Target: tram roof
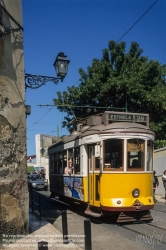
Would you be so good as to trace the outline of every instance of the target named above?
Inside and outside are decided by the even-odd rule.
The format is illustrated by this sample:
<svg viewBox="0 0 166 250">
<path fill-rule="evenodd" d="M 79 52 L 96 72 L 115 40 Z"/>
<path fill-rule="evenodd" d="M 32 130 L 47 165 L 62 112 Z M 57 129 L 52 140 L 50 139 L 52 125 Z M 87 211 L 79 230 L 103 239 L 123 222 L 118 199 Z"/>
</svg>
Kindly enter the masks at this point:
<svg viewBox="0 0 166 250">
<path fill-rule="evenodd" d="M 136 123 L 124 122 L 115 122 L 107 125 L 103 125 L 103 124 L 95 126 L 86 126 L 81 128 L 80 131 L 75 131 L 70 135 L 66 136 L 62 136 L 60 141 L 56 143 L 49 147 L 50 148 L 56 145 L 57 146 L 62 144 L 68 142 L 78 139 L 82 137 L 98 133 L 100 134 L 107 133 L 146 133 L 154 135 L 154 132 L 147 126 L 140 124 Z"/>
<path fill-rule="evenodd" d="M 89 130 L 95 130 L 93 129 L 103 131 L 111 129 L 123 129 L 125 130 L 138 129 L 136 130 L 140 129 L 149 130 L 151 129 L 147 126 L 140 124 L 136 123 L 124 122 L 113 122 L 115 123 L 111 123 L 107 125 L 103 125 L 102 123 L 102 125 L 94 126 L 90 127 Z"/>
<path fill-rule="evenodd" d="M 125 122 L 116 122 L 106 125 L 101 124 L 103 125 L 92 126 L 90 127 L 84 131 L 82 131 L 82 135 L 81 133 L 80 137 L 90 134 L 95 133 L 111 132 L 111 133 L 115 132 L 124 133 L 128 132 L 143 133 L 147 133 L 154 134 L 154 132 L 147 126 L 141 124 Z"/>
</svg>

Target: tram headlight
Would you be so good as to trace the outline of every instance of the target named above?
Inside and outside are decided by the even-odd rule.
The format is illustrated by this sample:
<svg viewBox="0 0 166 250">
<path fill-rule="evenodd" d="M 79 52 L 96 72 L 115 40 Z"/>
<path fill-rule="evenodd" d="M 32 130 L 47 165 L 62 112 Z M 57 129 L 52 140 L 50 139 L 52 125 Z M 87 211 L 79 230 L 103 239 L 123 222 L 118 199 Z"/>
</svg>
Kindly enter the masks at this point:
<svg viewBox="0 0 166 250">
<path fill-rule="evenodd" d="M 132 192 L 133 197 L 137 198 L 137 196 L 138 198 L 140 193 L 139 189 L 134 189 Z"/>
</svg>

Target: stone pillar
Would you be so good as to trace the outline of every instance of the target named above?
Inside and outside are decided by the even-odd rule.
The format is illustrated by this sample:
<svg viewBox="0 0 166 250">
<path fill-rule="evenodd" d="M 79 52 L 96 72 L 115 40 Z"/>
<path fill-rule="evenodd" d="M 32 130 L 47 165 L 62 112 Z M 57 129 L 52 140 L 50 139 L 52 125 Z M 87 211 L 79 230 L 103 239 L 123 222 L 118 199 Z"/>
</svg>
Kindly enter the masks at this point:
<svg viewBox="0 0 166 250">
<path fill-rule="evenodd" d="M 29 198 L 27 184 L 26 148 L 26 121 L 25 98 L 24 64 L 23 36 L 23 32 L 20 27 L 22 27 L 22 9 L 21 0 L 0 0 L 0 234 L 2 240 L 2 234 L 10 235 L 23 234 L 28 233 L 29 215 L 28 208 L 29 210 Z"/>
</svg>

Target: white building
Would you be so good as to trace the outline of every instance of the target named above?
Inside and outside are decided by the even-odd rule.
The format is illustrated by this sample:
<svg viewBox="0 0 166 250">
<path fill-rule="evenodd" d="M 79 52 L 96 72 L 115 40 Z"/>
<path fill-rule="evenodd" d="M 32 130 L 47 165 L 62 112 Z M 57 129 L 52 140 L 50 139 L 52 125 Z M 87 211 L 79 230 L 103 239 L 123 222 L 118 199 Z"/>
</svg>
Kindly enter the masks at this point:
<svg viewBox="0 0 166 250">
<path fill-rule="evenodd" d="M 154 150 L 154 170 L 156 171 L 156 175 L 161 176 L 163 175 L 163 173 L 166 169 L 166 147 L 165 147 L 163 148 L 162 148 Z"/>
<path fill-rule="evenodd" d="M 48 151 L 48 147 L 52 145 L 52 144 L 58 142 L 60 138 L 58 137 L 46 135 L 37 134 L 35 137 L 36 149 L 36 165 L 35 163 L 34 167 L 44 167 L 46 175 L 46 179 L 48 180 L 49 183 L 49 164 Z"/>
</svg>

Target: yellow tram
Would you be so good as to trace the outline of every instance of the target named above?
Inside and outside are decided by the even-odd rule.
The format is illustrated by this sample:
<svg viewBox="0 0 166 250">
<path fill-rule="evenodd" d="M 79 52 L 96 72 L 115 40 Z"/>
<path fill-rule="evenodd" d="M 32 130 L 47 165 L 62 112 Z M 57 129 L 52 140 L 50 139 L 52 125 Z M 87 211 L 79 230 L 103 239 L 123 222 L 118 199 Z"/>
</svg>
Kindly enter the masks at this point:
<svg viewBox="0 0 166 250">
<path fill-rule="evenodd" d="M 61 197 L 67 197 L 75 201 L 80 201 L 87 204 L 85 213 L 95 217 L 111 215 L 117 215 L 117 222 L 122 222 L 140 220 L 153 220 L 149 210 L 154 206 L 152 185 L 153 181 L 153 155 L 154 133 L 149 127 L 149 115 L 140 113 L 130 113 L 106 111 L 101 115 L 92 116 L 88 118 L 86 126 L 79 125 L 77 131 L 75 131 L 69 136 L 63 136 L 58 142 L 54 144 L 48 149 L 49 159 L 49 172 L 51 196 L 59 195 Z"/>
</svg>

